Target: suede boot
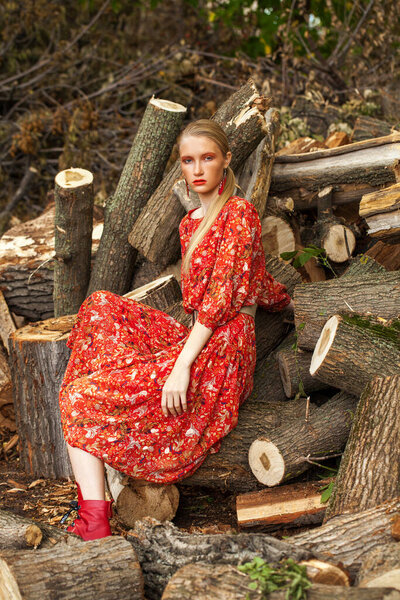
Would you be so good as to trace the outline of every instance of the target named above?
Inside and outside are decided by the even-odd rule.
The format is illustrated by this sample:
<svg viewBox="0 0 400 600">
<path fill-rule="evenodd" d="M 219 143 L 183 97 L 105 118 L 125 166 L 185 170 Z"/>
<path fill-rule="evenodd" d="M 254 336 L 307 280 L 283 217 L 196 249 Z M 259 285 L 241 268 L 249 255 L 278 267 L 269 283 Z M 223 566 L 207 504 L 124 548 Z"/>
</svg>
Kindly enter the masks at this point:
<svg viewBox="0 0 400 600">
<path fill-rule="evenodd" d="M 84 500 L 82 494 L 79 484 L 76 482 L 78 494 L 78 501 L 70 501 L 70 508 L 61 519 L 61 523 L 64 523 L 72 511 L 77 511 L 78 515 L 72 525 L 67 527 L 67 531 L 78 535 L 85 540 L 92 540 L 110 536 L 111 532 L 109 520 L 112 516 L 112 501 L 94 500 Z"/>
</svg>

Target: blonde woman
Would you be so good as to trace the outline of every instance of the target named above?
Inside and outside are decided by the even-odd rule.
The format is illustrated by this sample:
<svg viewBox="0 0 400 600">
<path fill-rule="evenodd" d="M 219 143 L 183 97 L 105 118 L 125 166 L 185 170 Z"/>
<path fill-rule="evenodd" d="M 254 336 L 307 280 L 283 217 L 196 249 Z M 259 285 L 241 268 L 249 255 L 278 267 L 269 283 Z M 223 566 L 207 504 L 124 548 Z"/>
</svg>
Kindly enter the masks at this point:
<svg viewBox="0 0 400 600">
<path fill-rule="evenodd" d="M 291 302 L 285 288 L 266 272 L 259 216 L 251 203 L 234 195 L 235 179 L 230 167 L 231 155 L 226 136 L 221 127 L 213 121 L 201 120 L 189 124 L 178 138 L 182 172 L 189 187 L 198 193 L 201 205 L 187 214 L 179 225 L 182 254 L 182 292 L 185 311 L 192 315 L 192 327 L 187 328 L 165 313 L 107 291 L 96 291 L 82 303 L 76 324 L 67 342 L 72 351 L 60 393 L 62 425 L 78 489 L 78 518 L 67 529 L 87 540 L 110 535 L 111 502 L 105 500 L 104 479 L 104 462 L 132 477 L 158 483 L 172 483 L 190 475 L 202 464 L 208 454 L 218 452 L 222 439 L 237 425 L 239 408 L 252 391 L 256 357 L 254 317 L 257 305 L 271 311 L 281 310 Z"/>
</svg>

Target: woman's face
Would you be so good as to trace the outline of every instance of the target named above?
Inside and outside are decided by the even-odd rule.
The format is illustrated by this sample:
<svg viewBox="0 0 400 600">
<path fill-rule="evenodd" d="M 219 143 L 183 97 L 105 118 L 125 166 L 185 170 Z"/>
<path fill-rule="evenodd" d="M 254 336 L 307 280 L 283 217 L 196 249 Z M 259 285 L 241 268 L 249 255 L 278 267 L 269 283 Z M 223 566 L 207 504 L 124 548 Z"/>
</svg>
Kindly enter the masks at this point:
<svg viewBox="0 0 400 600">
<path fill-rule="evenodd" d="M 213 140 L 205 136 L 186 136 L 181 139 L 179 150 L 182 172 L 191 189 L 197 192 L 201 198 L 205 200 L 213 198 L 216 194 L 223 175 L 223 170 L 229 165 L 231 158 L 231 151 L 225 157 L 219 147 Z"/>
</svg>

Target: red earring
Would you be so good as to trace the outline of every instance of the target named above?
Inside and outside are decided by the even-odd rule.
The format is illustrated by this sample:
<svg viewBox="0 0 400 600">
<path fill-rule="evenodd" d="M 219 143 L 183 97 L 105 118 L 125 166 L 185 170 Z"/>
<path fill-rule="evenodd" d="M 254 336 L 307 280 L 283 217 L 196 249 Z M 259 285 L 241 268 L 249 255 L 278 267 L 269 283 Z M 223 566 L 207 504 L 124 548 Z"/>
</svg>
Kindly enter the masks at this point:
<svg viewBox="0 0 400 600">
<path fill-rule="evenodd" d="M 223 192 L 226 182 L 226 176 L 227 172 L 225 168 L 223 172 L 223 177 L 219 185 L 218 191 L 218 195 L 221 195 Z"/>
<path fill-rule="evenodd" d="M 188 183 L 186 179 L 185 180 L 187 194 L 189 197 L 189 192 L 190 192 Z"/>
</svg>

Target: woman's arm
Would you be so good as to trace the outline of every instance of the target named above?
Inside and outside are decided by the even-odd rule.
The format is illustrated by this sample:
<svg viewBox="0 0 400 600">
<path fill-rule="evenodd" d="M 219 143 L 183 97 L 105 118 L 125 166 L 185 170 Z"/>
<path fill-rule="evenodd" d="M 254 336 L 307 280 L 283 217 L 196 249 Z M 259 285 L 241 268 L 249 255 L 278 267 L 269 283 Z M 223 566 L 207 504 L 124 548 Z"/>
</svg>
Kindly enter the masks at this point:
<svg viewBox="0 0 400 600">
<path fill-rule="evenodd" d="M 168 416 L 168 412 L 174 416 L 180 415 L 187 410 L 187 400 L 186 395 L 190 377 L 190 370 L 191 366 L 213 333 L 211 329 L 203 325 L 197 320 L 195 323 L 171 372 L 163 387 L 162 394 L 161 408 L 165 416 Z"/>
</svg>

